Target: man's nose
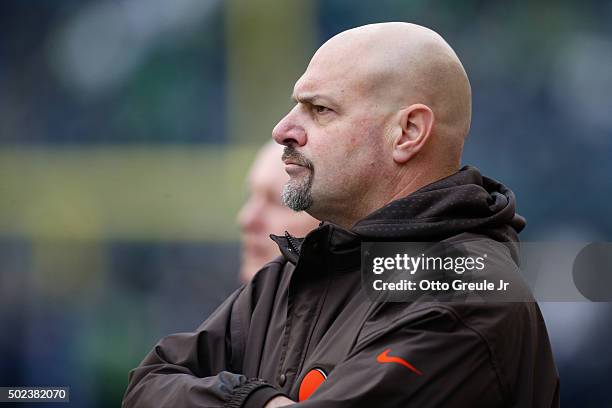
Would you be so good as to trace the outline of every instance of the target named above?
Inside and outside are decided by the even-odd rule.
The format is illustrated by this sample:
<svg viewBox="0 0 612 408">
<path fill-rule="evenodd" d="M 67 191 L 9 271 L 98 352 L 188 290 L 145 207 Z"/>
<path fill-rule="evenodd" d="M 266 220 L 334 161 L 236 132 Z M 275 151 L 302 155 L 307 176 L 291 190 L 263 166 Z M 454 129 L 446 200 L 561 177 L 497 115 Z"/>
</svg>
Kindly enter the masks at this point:
<svg viewBox="0 0 612 408">
<path fill-rule="evenodd" d="M 306 133 L 303 127 L 296 123 L 294 115 L 294 111 L 290 111 L 274 128 L 272 134 L 273 139 L 279 144 L 286 146 L 303 146 L 307 141 Z"/>
</svg>

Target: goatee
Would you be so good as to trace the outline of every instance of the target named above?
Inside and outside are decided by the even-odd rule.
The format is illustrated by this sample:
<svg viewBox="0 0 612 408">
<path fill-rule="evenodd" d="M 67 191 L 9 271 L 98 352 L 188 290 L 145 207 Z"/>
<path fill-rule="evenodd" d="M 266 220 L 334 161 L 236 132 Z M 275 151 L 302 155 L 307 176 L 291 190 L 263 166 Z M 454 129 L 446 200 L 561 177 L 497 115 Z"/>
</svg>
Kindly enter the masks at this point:
<svg viewBox="0 0 612 408">
<path fill-rule="evenodd" d="M 300 180 L 289 180 L 284 186 L 282 191 L 281 200 L 284 205 L 295 211 L 304 211 L 311 207 L 313 202 L 311 194 L 312 179 L 311 174 L 309 174 Z"/>
<path fill-rule="evenodd" d="M 281 200 L 284 205 L 295 211 L 304 211 L 311 207 L 313 201 L 311 193 L 312 182 L 314 171 L 314 167 L 312 163 L 291 146 L 286 146 L 282 156 L 283 160 L 289 159 L 296 164 L 300 165 L 308 169 L 308 174 L 300 179 L 291 179 L 284 185 L 281 196 Z"/>
</svg>

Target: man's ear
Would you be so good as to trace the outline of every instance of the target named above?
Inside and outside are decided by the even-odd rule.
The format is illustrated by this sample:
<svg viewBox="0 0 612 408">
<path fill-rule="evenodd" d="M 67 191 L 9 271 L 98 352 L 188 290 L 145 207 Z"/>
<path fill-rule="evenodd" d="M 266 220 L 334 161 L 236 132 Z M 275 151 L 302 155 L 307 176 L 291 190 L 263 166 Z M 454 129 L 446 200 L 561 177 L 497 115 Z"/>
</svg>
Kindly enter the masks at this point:
<svg viewBox="0 0 612 408">
<path fill-rule="evenodd" d="M 408 161 L 422 149 L 431 134 L 435 119 L 433 111 L 427 106 L 423 104 L 414 104 L 402 109 L 399 113 L 399 125 L 401 129 L 401 133 L 393 141 L 393 158 L 396 163 L 402 164 Z"/>
</svg>

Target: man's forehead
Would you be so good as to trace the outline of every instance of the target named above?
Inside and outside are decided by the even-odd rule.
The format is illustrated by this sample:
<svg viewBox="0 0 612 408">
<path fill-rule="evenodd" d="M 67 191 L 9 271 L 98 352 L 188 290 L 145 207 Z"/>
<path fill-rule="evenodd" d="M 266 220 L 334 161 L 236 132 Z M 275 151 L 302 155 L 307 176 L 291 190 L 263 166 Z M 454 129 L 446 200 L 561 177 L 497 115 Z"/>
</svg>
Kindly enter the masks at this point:
<svg viewBox="0 0 612 408">
<path fill-rule="evenodd" d="M 329 85 L 329 83 L 333 81 L 334 77 L 332 70 L 318 70 L 312 69 L 310 65 L 302 76 L 295 83 L 292 97 L 303 96 L 312 96 L 318 94 L 325 90 L 322 88 Z"/>
<path fill-rule="evenodd" d="M 324 101 L 330 103 L 340 103 L 348 96 L 359 90 L 358 88 L 359 82 L 357 77 L 348 73 L 339 73 L 335 70 L 330 69 L 328 72 L 311 73 L 307 70 L 301 78 L 295 84 L 291 98 L 297 102 L 302 102 L 315 103 L 318 101 Z"/>
</svg>

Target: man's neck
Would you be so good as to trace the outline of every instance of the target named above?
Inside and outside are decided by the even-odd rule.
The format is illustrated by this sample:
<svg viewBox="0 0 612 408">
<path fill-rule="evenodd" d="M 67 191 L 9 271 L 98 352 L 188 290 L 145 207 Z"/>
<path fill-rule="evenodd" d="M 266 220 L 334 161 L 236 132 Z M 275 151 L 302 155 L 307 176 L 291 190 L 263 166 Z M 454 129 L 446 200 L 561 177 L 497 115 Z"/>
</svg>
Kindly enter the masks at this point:
<svg viewBox="0 0 612 408">
<path fill-rule="evenodd" d="M 406 173 L 397 184 L 398 187 L 389 194 L 388 198 L 385 202 L 385 205 L 391 202 L 409 195 L 426 186 L 451 175 L 457 172 L 458 168 L 453 167 L 443 168 L 423 168 L 412 170 Z"/>
<path fill-rule="evenodd" d="M 375 211 L 398 199 L 403 198 L 411 194 L 425 186 L 444 178 L 453 174 L 458 170 L 453 168 L 443 169 L 422 169 L 408 169 L 398 173 L 389 180 L 388 184 L 390 188 L 386 194 L 380 194 L 379 197 L 368 197 L 357 201 L 355 206 L 349 209 L 344 208 L 342 213 L 337 214 L 323 218 L 327 221 L 349 230 L 358 222 Z"/>
</svg>

